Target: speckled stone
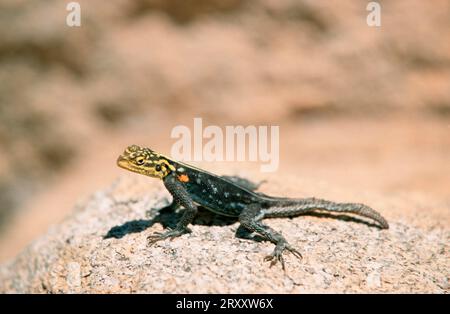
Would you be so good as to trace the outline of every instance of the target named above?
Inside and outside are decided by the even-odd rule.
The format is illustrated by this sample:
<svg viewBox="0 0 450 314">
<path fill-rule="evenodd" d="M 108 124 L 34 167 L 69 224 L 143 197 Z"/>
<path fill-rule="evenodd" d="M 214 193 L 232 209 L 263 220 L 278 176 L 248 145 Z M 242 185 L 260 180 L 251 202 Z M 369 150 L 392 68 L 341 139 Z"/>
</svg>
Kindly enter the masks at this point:
<svg viewBox="0 0 450 314">
<path fill-rule="evenodd" d="M 159 181 L 133 176 L 128 176 L 116 181 L 109 189 L 95 193 L 84 203 L 78 204 L 72 215 L 60 224 L 52 227 L 47 234 L 36 240 L 12 261 L 0 267 L 0 292 L 39 293 L 202 293 L 247 293 L 362 292 L 416 292 L 449 293 L 449 229 L 439 224 L 425 228 L 414 224 L 391 213 L 386 205 L 382 210 L 390 222 L 390 230 L 382 230 L 360 223 L 335 219 L 303 216 L 292 219 L 274 219 L 265 221 L 285 236 L 305 256 L 301 261 L 286 253 L 286 273 L 277 265 L 271 268 L 262 259 L 273 250 L 273 244 L 236 238 L 234 234 L 238 226 L 236 221 L 201 212 L 192 227 L 193 233 L 184 235 L 171 241 L 160 242 L 151 247 L 147 246 L 147 236 L 175 222 L 180 213 L 167 213 L 157 219 L 158 210 L 148 211 L 169 204 L 170 197 Z M 298 195 L 298 191 L 309 190 L 306 186 L 287 184 L 293 179 L 285 178 L 275 185 L 288 185 L 287 194 Z M 395 200 L 378 200 L 377 204 L 393 204 Z M 402 206 L 399 199 L 397 206 Z M 411 206 L 411 201 L 404 204 Z M 152 224 L 152 219 L 159 221 Z"/>
</svg>

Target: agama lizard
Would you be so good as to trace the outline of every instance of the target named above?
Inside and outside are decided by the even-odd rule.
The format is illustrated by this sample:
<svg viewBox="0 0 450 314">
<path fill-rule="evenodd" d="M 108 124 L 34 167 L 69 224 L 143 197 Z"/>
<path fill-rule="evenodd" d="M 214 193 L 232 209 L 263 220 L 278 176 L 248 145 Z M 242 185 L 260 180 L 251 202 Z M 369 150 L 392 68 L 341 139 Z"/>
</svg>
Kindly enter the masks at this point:
<svg viewBox="0 0 450 314">
<path fill-rule="evenodd" d="M 265 218 L 284 217 L 292 217 L 318 210 L 323 211 L 355 214 L 373 219 L 384 229 L 388 228 L 388 222 L 377 212 L 364 204 L 354 203 L 338 203 L 316 198 L 292 198 L 274 197 L 255 191 L 259 185 L 243 178 L 232 176 L 219 176 L 187 164 L 175 161 L 150 149 L 132 145 L 127 148 L 117 161 L 119 167 L 144 175 L 161 179 L 174 199 L 170 207 L 175 209 L 180 206 L 184 207 L 184 212 L 176 227 L 163 233 L 156 233 L 148 237 L 149 243 L 152 244 L 160 240 L 177 237 L 183 234 L 191 232 L 188 226 L 194 219 L 197 213 L 197 204 L 215 213 L 226 216 L 238 217 L 240 224 L 249 231 L 255 232 L 276 245 L 274 251 L 264 259 L 274 264 L 280 261 L 284 270 L 283 252 L 287 250 L 297 257 L 302 258 L 301 254 L 289 244 L 283 235 L 260 221 Z"/>
</svg>

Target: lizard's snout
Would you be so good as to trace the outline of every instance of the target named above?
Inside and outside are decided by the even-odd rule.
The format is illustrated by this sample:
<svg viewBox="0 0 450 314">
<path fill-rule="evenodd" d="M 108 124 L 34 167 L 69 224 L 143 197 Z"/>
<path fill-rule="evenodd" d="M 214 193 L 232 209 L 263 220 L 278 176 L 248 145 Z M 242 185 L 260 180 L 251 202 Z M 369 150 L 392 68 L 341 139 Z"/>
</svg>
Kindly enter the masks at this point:
<svg viewBox="0 0 450 314">
<path fill-rule="evenodd" d="M 128 167 L 128 160 L 126 159 L 121 155 L 120 155 L 117 160 L 117 164 L 119 167 L 127 169 Z"/>
</svg>

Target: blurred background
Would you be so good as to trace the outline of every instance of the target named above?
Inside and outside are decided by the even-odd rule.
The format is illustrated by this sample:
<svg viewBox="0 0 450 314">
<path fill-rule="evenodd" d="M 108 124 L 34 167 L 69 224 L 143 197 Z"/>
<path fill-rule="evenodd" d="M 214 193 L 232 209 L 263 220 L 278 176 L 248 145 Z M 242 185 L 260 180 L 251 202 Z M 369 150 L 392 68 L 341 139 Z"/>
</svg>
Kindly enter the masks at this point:
<svg viewBox="0 0 450 314">
<path fill-rule="evenodd" d="M 77 202 L 97 190 L 106 187 L 123 172 L 115 166 L 115 159 L 125 146 L 134 143 L 148 146 L 167 154 L 175 140 L 170 138 L 170 129 L 179 124 L 193 126 L 193 117 L 202 117 L 205 125 L 280 125 L 280 168 L 277 173 L 264 175 L 270 181 L 271 176 L 290 174 L 315 182 L 344 187 L 359 193 L 369 190 L 381 194 L 414 197 L 441 202 L 443 222 L 448 225 L 450 216 L 450 2 L 446 0 L 409 0 L 381 1 L 381 27 L 369 27 L 366 22 L 368 1 L 264 0 L 81 0 L 81 27 L 66 26 L 66 0 L 1 0 L 0 5 L 0 261 L 14 256 L 30 241 L 69 213 Z"/>
</svg>

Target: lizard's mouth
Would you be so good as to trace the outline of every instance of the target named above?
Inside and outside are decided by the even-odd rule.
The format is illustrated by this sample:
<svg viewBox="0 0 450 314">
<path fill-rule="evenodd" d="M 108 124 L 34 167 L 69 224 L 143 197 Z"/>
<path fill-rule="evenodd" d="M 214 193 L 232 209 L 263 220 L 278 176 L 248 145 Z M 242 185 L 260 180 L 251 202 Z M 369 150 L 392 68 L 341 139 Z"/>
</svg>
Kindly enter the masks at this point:
<svg viewBox="0 0 450 314">
<path fill-rule="evenodd" d="M 120 155 L 117 160 L 117 165 L 120 167 L 124 169 L 130 170 L 130 164 L 128 160 L 121 155 Z"/>
<path fill-rule="evenodd" d="M 117 165 L 121 168 L 134 172 L 142 174 L 146 174 L 144 170 L 130 162 L 129 159 L 128 159 L 122 155 L 120 155 L 117 160 Z"/>
</svg>

